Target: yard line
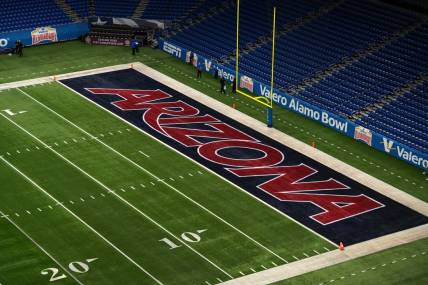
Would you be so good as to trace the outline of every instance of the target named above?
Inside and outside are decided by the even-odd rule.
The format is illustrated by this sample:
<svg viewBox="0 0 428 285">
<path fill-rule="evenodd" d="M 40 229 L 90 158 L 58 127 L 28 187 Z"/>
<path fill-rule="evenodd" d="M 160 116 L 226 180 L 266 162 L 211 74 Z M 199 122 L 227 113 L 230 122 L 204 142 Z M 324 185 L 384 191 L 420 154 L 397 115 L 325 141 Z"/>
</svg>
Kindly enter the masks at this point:
<svg viewBox="0 0 428 285">
<path fill-rule="evenodd" d="M 55 111 L 41 102 L 34 98 L 32 96 L 18 88 L 17 88 L 20 92 L 37 103 L 43 107 L 56 115 L 68 123 L 107 148 L 128 162 L 147 174 L 153 178 L 159 181 L 163 184 L 202 209 L 216 218 L 233 229 L 239 233 L 244 236 L 255 244 L 281 260 L 285 262 L 285 259 L 248 235 L 241 230 L 236 227 L 213 212 L 201 204 L 180 191 L 172 185 L 156 176 L 156 175 L 129 158 L 124 155 L 115 149 L 97 138 L 93 135 Z M 181 175 L 180 178 L 184 178 Z"/>
<path fill-rule="evenodd" d="M 74 217 L 78 220 L 89 229 L 98 236 L 129 261 L 145 273 L 157 283 L 163 285 L 163 283 L 161 282 L 136 262 L 117 247 L 105 237 L 88 224 L 78 216 L 72 211 L 65 206 L 48 192 L 29 177 L 2 156 L 0 156 L 0 160 L 1 160 L 14 170 L 23 177 L 40 191 L 54 201 Z"/>
<path fill-rule="evenodd" d="M 176 236 L 171 232 L 149 216 L 122 197 L 113 191 L 97 179 L 86 172 L 78 166 L 58 152 L 52 148 L 48 149 L 85 175 L 103 188 L 109 193 L 113 195 L 121 201 L 140 214 L 148 220 L 160 228 L 186 247 L 205 260 L 220 271 L 232 279 L 234 277 L 224 270 L 205 256 L 186 243 Z M 6 116 L 0 113 L 0 115 L 6 119 L 21 130 L 46 147 L 46 143 L 18 124 Z M 6 161 L 2 156 L 0 158 Z"/>
<path fill-rule="evenodd" d="M 79 284 L 82 285 L 84 284 L 81 282 L 62 265 L 46 250 L 39 244 L 28 234 L 12 220 L 7 216 L 5 216 L 3 212 L 0 209 L 0 215 L 3 217 L 14 226 L 28 239 L 37 247 L 51 259 L 65 272 Z"/>
</svg>

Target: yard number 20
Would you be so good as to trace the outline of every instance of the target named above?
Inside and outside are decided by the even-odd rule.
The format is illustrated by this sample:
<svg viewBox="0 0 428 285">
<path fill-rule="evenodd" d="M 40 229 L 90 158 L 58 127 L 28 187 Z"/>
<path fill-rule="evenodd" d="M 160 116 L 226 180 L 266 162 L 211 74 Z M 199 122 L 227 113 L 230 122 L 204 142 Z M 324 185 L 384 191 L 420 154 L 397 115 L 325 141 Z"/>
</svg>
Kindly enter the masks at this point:
<svg viewBox="0 0 428 285">
<path fill-rule="evenodd" d="M 70 262 L 68 266 L 69 269 L 73 272 L 81 274 L 86 273 L 87 273 L 90 269 L 88 264 L 98 259 L 99 258 L 92 258 L 90 259 L 86 259 L 86 262 L 76 261 Z M 68 277 L 64 273 L 60 273 L 60 269 L 53 267 L 51 268 L 47 268 L 42 270 L 41 273 L 43 275 L 51 275 L 49 281 L 52 282 L 67 278 Z"/>
</svg>

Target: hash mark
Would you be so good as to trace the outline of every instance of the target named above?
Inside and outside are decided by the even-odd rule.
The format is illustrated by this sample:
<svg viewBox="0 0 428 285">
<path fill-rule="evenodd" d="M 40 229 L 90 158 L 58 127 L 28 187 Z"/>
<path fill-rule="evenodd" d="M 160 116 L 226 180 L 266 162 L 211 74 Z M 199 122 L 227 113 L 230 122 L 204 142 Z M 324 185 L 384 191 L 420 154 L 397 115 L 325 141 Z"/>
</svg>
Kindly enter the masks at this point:
<svg viewBox="0 0 428 285">
<path fill-rule="evenodd" d="M 90 198 L 94 199 L 95 201 L 95 197 L 91 195 Z"/>
<path fill-rule="evenodd" d="M 302 254 L 306 256 L 306 257 L 310 257 L 308 254 L 304 253 Z"/>
<path fill-rule="evenodd" d="M 150 158 L 150 156 L 145 153 L 144 152 L 140 150 L 139 153 L 147 157 L 148 158 Z"/>
<path fill-rule="evenodd" d="M 255 273 L 257 271 L 252 268 L 250 268 L 251 271 Z"/>
<path fill-rule="evenodd" d="M 238 272 L 243 276 L 245 276 L 245 274 L 241 271 Z"/>
<path fill-rule="evenodd" d="M 293 255 L 292 257 L 297 260 L 299 260 L 299 258 Z"/>
<path fill-rule="evenodd" d="M 278 266 L 275 262 L 271 261 L 271 262 L 275 267 Z"/>
</svg>

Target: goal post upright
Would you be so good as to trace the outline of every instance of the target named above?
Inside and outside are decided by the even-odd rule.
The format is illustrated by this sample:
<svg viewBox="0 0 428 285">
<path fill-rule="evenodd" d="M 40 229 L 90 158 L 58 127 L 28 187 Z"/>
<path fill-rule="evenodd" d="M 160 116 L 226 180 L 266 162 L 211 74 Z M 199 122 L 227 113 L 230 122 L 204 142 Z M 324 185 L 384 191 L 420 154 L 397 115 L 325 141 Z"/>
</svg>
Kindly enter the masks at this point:
<svg viewBox="0 0 428 285">
<path fill-rule="evenodd" d="M 240 0 L 237 0 L 236 23 L 236 40 L 235 63 L 235 78 L 236 82 L 235 87 L 235 93 L 240 94 L 253 100 L 267 107 L 267 126 L 272 128 L 273 122 L 273 96 L 275 61 L 275 53 L 276 19 L 276 7 L 273 7 L 273 21 L 272 42 L 272 46 L 271 77 L 269 97 L 251 95 L 239 89 L 240 84 L 239 77 L 239 40 L 240 18 Z"/>
<path fill-rule="evenodd" d="M 276 31 L 276 7 L 274 7 L 273 10 L 273 21 L 272 42 L 272 54 L 271 71 L 270 102 L 270 107 L 268 107 L 267 114 L 267 126 L 272 128 L 273 124 L 273 96 L 274 80 L 275 60 L 275 51 Z"/>
<path fill-rule="evenodd" d="M 240 13 L 240 0 L 237 0 L 237 4 L 236 21 L 236 49 L 235 56 L 236 54 L 235 65 L 235 81 L 236 79 L 235 92 L 236 92 L 238 88 L 238 80 L 239 78 L 238 73 L 239 69 L 238 65 L 239 59 L 239 31 Z"/>
</svg>

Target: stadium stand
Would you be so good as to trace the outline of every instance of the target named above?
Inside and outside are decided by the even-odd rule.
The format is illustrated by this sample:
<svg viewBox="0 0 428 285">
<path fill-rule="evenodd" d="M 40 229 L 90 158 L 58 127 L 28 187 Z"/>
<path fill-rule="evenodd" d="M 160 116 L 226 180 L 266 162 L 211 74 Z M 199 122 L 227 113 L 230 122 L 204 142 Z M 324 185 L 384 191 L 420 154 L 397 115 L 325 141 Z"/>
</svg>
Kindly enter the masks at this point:
<svg viewBox="0 0 428 285">
<path fill-rule="evenodd" d="M 73 10 L 82 18 L 85 18 L 89 17 L 89 4 L 88 0 L 65 0 L 66 3 L 70 5 Z"/>
<path fill-rule="evenodd" d="M 161 0 L 159 1 L 150 1 L 143 13 L 141 18 L 148 19 L 176 20 L 184 16 L 197 5 L 204 4 L 205 0 Z"/>
<path fill-rule="evenodd" d="M 125 17 L 129 18 L 132 16 L 140 1 L 138 0 L 123 0 L 119 1 L 113 0 L 96 0 L 96 16 L 115 17 Z"/>
<path fill-rule="evenodd" d="M 421 74 L 428 70 L 427 26 L 424 22 L 424 15 L 402 10 L 395 7 L 371 1 L 348 0 L 323 2 L 289 1 L 279 5 L 277 49 L 276 54 L 276 87 L 331 112 L 353 119 L 360 124 L 423 151 L 427 150 L 427 129 L 412 129 L 410 122 L 398 118 L 414 117 L 415 113 L 406 115 L 406 110 L 401 110 L 396 114 L 397 109 L 386 105 L 371 114 L 370 105 L 384 103 L 378 102 Z M 228 63 L 230 68 L 234 68 L 235 25 L 234 18 L 235 8 L 232 4 L 227 10 L 178 32 L 168 40 L 208 57 Z M 243 6 L 241 17 L 242 32 L 240 36 L 241 46 L 240 68 L 241 72 L 264 83 L 269 83 L 271 50 L 270 33 L 270 11 L 256 8 L 259 3 L 252 2 L 252 9 Z M 386 112 L 397 115 L 397 123 L 393 127 L 387 117 L 382 121 L 377 118 Z M 366 114 L 357 120 L 351 116 L 364 110 Z M 418 106 L 426 110 L 428 106 L 426 101 L 421 101 Z M 427 93 L 419 92 L 419 97 Z M 280 11 L 286 11 L 285 15 Z"/>
<path fill-rule="evenodd" d="M 236 37 L 236 23 L 235 21 L 236 7 L 233 1 L 224 9 L 222 9 L 213 14 L 208 16 L 203 20 L 194 25 L 189 26 L 169 39 L 172 41 L 187 47 L 191 50 L 196 52 L 218 60 L 229 55 L 234 53 Z M 271 29 L 271 17 L 272 13 L 271 9 L 266 9 L 265 1 L 253 1 L 251 6 L 247 5 L 248 9 L 243 9 L 241 15 L 241 27 L 240 44 L 245 45 L 252 42 L 256 42 L 259 38 L 270 34 Z M 278 18 L 278 26 L 285 25 L 289 22 L 293 21 L 320 7 L 323 2 L 317 1 L 312 2 L 306 1 L 295 1 L 287 8 L 287 12 L 282 7 L 285 2 L 280 2 Z M 242 5 L 245 6 L 244 0 Z"/>
<path fill-rule="evenodd" d="M 0 0 L 0 32 L 7 32 L 42 26 L 63 24 L 73 22 L 60 7 L 56 4 L 54 0 L 37 0 L 27 1 L 5 0 Z"/>
</svg>

